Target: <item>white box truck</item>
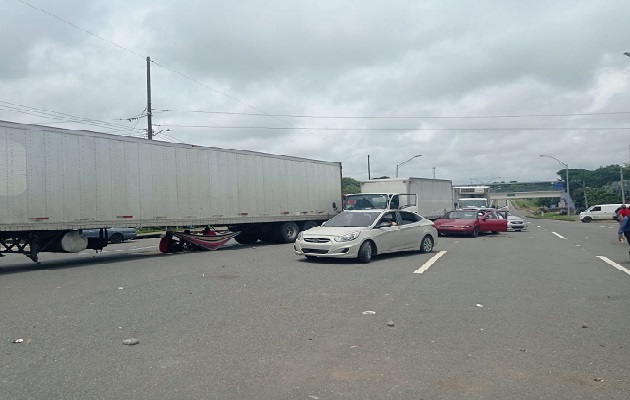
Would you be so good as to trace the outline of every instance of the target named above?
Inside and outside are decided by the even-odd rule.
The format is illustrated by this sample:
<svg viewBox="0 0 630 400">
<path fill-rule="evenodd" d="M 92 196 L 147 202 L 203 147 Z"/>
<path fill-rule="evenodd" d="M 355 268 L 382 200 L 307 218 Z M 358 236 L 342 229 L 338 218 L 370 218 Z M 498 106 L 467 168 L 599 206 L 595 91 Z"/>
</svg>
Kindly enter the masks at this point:
<svg viewBox="0 0 630 400">
<path fill-rule="evenodd" d="M 491 206 L 490 197 L 490 186 L 457 186 L 453 188 L 454 208 L 487 208 Z"/>
<path fill-rule="evenodd" d="M 294 157 L 163 142 L 125 136 L 0 121 L 0 256 L 9 253 L 22 253 L 36 261 L 38 252 L 77 252 L 86 249 L 99 249 L 106 245 L 101 238 L 88 240 L 81 235 L 80 229 L 120 226 L 133 227 L 222 226 L 243 232 L 235 238 L 241 243 L 253 243 L 260 239 L 281 242 L 293 242 L 299 231 L 319 224 L 335 215 L 342 202 L 341 164 Z"/>
<path fill-rule="evenodd" d="M 381 208 L 407 209 L 430 219 L 438 218 L 453 207 L 453 197 L 452 182 L 448 180 L 410 177 L 408 178 L 376 179 L 360 182 L 361 188 L 361 194 L 347 195 L 344 202 L 348 208 L 353 208 L 359 201 L 359 205 L 368 197 L 369 202 L 368 207 Z M 365 196 L 369 194 L 374 196 Z M 349 203 L 353 204 L 348 207 Z"/>
</svg>

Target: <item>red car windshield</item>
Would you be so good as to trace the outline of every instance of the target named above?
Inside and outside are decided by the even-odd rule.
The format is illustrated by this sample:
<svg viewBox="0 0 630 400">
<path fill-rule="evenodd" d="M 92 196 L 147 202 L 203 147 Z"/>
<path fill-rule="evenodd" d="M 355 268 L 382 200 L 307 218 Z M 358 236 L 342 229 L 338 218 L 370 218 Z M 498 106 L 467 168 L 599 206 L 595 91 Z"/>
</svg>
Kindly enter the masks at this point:
<svg viewBox="0 0 630 400">
<path fill-rule="evenodd" d="M 470 210 L 472 211 L 452 211 L 446 214 L 443 218 L 446 219 L 476 219 L 478 215 L 477 211 Z"/>
</svg>

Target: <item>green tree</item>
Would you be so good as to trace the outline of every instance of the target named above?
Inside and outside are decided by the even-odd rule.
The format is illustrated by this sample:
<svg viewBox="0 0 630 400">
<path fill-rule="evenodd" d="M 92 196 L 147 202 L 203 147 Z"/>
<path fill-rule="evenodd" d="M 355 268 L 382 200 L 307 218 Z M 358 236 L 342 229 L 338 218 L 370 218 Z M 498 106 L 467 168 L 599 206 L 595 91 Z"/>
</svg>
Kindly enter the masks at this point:
<svg viewBox="0 0 630 400">
<path fill-rule="evenodd" d="M 360 192 L 360 183 L 359 181 L 349 177 L 343 177 L 342 180 L 342 193 L 347 194 L 361 193 Z"/>
</svg>

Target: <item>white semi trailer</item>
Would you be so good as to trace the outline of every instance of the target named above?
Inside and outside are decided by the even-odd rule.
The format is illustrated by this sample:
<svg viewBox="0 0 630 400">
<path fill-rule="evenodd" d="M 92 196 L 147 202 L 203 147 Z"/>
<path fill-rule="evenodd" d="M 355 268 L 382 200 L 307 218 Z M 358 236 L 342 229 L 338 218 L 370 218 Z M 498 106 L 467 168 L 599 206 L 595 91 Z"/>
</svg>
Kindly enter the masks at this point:
<svg viewBox="0 0 630 400">
<path fill-rule="evenodd" d="M 131 137 L 0 121 L 0 256 L 9 253 L 21 253 L 36 261 L 39 252 L 77 252 L 87 249 L 100 249 L 108 243 L 103 238 L 87 239 L 80 234 L 82 229 L 118 226 L 135 227 L 170 227 L 200 225 L 224 226 L 242 232 L 235 239 L 242 243 L 253 243 L 260 239 L 279 242 L 293 242 L 299 231 L 319 224 L 335 215 L 342 204 L 341 164 L 287 156 L 161 142 Z"/>
<path fill-rule="evenodd" d="M 430 219 L 434 219 L 443 215 L 448 210 L 453 209 L 453 195 L 452 182 L 448 180 L 410 177 L 408 178 L 376 179 L 360 182 L 362 194 L 346 196 L 346 205 L 350 201 L 354 206 L 369 197 L 368 207 L 406 209 L 410 210 Z M 365 196 L 368 194 L 376 195 L 375 197 Z"/>
</svg>

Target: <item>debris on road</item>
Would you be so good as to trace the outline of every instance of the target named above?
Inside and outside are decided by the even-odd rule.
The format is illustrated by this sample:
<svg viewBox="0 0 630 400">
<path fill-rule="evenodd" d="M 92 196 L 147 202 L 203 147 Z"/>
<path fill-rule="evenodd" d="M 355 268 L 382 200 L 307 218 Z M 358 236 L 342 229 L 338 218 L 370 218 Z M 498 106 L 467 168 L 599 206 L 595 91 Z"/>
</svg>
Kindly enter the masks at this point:
<svg viewBox="0 0 630 400">
<path fill-rule="evenodd" d="M 582 328 L 589 328 L 588 324 L 584 323 L 582 324 Z"/>
<path fill-rule="evenodd" d="M 11 342 L 14 343 L 21 343 L 25 340 L 21 339 L 15 339 Z"/>
<path fill-rule="evenodd" d="M 123 342 L 124 345 L 135 345 L 139 344 L 139 340 L 132 338 L 128 339 L 124 339 Z"/>
<path fill-rule="evenodd" d="M 390 321 L 387 322 L 387 326 L 392 327 L 394 327 L 394 322 L 390 320 Z"/>
<path fill-rule="evenodd" d="M 361 314 L 368 315 L 374 315 L 377 313 L 374 311 L 365 311 Z"/>
<path fill-rule="evenodd" d="M 481 304 L 476 304 L 476 307 L 481 308 L 485 307 Z"/>
</svg>

